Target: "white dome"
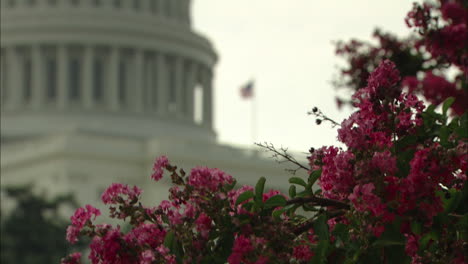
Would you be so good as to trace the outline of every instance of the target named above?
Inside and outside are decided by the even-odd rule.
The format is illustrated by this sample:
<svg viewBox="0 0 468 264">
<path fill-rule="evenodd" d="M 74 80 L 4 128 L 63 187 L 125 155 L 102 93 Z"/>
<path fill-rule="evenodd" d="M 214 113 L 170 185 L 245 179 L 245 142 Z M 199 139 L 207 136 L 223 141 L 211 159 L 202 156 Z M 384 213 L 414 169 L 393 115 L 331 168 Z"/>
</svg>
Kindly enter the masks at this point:
<svg viewBox="0 0 468 264">
<path fill-rule="evenodd" d="M 217 57 L 209 40 L 192 31 L 190 24 L 190 0 L 1 0 L 0 40 L 1 46 L 2 137 L 41 134 L 45 134 L 70 128 L 87 130 L 102 133 L 138 136 L 170 135 L 176 137 L 215 141 L 212 123 L 212 90 L 213 68 Z M 195 95 L 203 99 L 197 100 Z"/>
</svg>

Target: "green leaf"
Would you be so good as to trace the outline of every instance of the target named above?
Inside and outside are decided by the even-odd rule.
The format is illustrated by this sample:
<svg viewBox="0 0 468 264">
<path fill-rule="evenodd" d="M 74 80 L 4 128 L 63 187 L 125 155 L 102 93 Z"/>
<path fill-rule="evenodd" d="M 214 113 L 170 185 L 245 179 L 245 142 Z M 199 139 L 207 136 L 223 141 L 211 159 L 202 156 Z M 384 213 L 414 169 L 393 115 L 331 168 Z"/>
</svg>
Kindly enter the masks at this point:
<svg viewBox="0 0 468 264">
<path fill-rule="evenodd" d="M 466 111 L 460 118 L 460 126 L 456 128 L 454 132 L 460 137 L 463 138 L 468 138 L 468 111 Z"/>
<path fill-rule="evenodd" d="M 178 257 L 180 257 L 181 252 L 182 254 L 180 246 L 175 237 L 175 232 L 173 231 L 171 231 L 167 233 L 164 240 L 164 246 L 168 248 L 170 251 L 170 252 L 174 254 Z"/>
<path fill-rule="evenodd" d="M 287 210 L 284 208 L 280 209 L 279 209 L 272 212 L 272 216 L 276 218 L 278 218 Z"/>
<path fill-rule="evenodd" d="M 414 221 L 412 222 L 411 223 L 411 231 L 416 234 L 419 235 L 421 234 L 422 226 L 422 224 L 418 222 Z"/>
<path fill-rule="evenodd" d="M 174 239 L 174 231 L 171 231 L 167 233 L 164 239 L 164 246 L 167 246 L 165 247 L 170 248 L 170 246 L 171 246 Z"/>
<path fill-rule="evenodd" d="M 339 223 L 337 224 L 336 224 L 332 232 L 333 235 L 336 239 L 335 244 L 338 245 L 343 246 L 347 246 L 347 243 L 349 239 L 349 228 L 348 226 L 344 224 Z"/>
<path fill-rule="evenodd" d="M 247 191 L 246 191 L 239 195 L 236 201 L 236 205 L 237 205 L 245 201 L 254 197 L 255 196 L 253 192 L 249 190 Z"/>
<path fill-rule="evenodd" d="M 446 126 L 441 126 L 440 131 L 439 129 L 440 144 L 444 147 L 449 147 L 448 142 L 448 140 L 450 132 L 448 127 Z"/>
<path fill-rule="evenodd" d="M 462 200 L 462 193 L 459 191 L 455 189 L 451 189 L 445 194 L 441 194 L 444 207 L 444 212 L 446 213 L 450 213 L 456 210 Z"/>
<path fill-rule="evenodd" d="M 442 108 L 444 117 L 445 115 L 446 117 L 447 111 L 451 106 L 454 103 L 455 99 L 454 97 L 451 97 L 447 98 L 444 102 Z"/>
<path fill-rule="evenodd" d="M 439 237 L 437 233 L 434 231 L 430 231 L 430 232 L 426 234 L 420 238 L 419 243 L 421 249 L 425 249 L 430 241 L 433 240 L 433 241 L 437 241 Z"/>
<path fill-rule="evenodd" d="M 307 183 L 302 179 L 298 177 L 292 177 L 289 179 L 289 183 L 294 184 L 300 185 L 304 187 L 308 186 L 307 185 Z"/>
<path fill-rule="evenodd" d="M 406 241 L 406 239 L 403 234 L 401 234 L 398 221 L 394 221 L 393 223 L 385 226 L 385 230 L 379 238 L 371 245 L 374 247 L 384 247 L 388 246 L 405 245 Z"/>
<path fill-rule="evenodd" d="M 265 177 L 261 177 L 258 181 L 255 187 L 255 199 L 257 202 L 261 202 L 262 200 L 264 190 L 266 179 Z"/>
<path fill-rule="evenodd" d="M 232 182 L 234 183 L 228 184 L 225 186 L 226 190 L 227 191 L 231 191 L 233 188 L 234 190 L 234 188 L 237 183 L 237 181 L 235 180 Z"/>
<path fill-rule="evenodd" d="M 320 177 L 322 172 L 322 170 L 316 170 L 312 172 L 309 177 L 309 184 L 313 185 Z"/>
<path fill-rule="evenodd" d="M 428 106 L 424 112 L 430 114 L 434 114 L 435 112 L 436 105 L 431 104 L 431 105 Z"/>
<path fill-rule="evenodd" d="M 379 239 L 373 243 L 372 246 L 375 247 L 384 247 L 398 245 L 405 245 L 405 243 L 404 241 L 392 240 L 387 240 Z"/>
<path fill-rule="evenodd" d="M 327 259 L 326 258 L 328 254 L 330 245 L 328 241 L 326 240 L 320 240 L 315 251 L 315 254 L 310 263 L 313 264 L 322 264 L 327 263 Z"/>
<path fill-rule="evenodd" d="M 285 206 L 287 201 L 285 197 L 281 195 L 275 195 L 271 197 L 264 203 L 264 206 L 267 208 L 277 207 L 281 207 Z"/>
<path fill-rule="evenodd" d="M 313 225 L 314 229 L 315 234 L 316 233 L 319 238 L 319 240 L 328 240 L 328 233 L 329 235 L 328 229 L 327 218 L 325 214 L 322 214 L 315 220 Z"/>
<path fill-rule="evenodd" d="M 293 198 L 296 196 L 296 187 L 295 185 L 291 185 L 289 189 L 289 195 L 292 199 Z"/>
</svg>

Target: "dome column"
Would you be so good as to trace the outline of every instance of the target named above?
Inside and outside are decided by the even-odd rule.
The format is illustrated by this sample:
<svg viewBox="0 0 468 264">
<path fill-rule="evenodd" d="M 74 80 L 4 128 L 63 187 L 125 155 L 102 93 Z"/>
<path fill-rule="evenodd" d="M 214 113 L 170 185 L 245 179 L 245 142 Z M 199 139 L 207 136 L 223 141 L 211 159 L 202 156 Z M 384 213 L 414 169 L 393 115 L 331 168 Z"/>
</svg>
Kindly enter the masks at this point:
<svg viewBox="0 0 468 264">
<path fill-rule="evenodd" d="M 186 95 L 185 100 L 186 108 L 186 118 L 191 122 L 195 121 L 194 120 L 194 92 L 196 81 L 196 65 L 194 62 L 190 62 L 187 69 L 186 76 Z"/>
<path fill-rule="evenodd" d="M 22 83 L 23 78 L 22 75 L 22 69 L 20 61 L 20 57 L 15 47 L 10 47 L 6 49 L 7 70 L 7 74 L 8 78 L 7 79 L 6 106 L 9 108 L 17 108 L 21 105 L 22 93 L 23 86 Z"/>
<path fill-rule="evenodd" d="M 93 66 L 94 56 L 93 47 L 89 46 L 84 46 L 83 63 L 83 80 L 81 90 L 83 91 L 82 104 L 85 109 L 89 109 L 93 107 L 93 95 L 92 91 L 93 87 Z"/>
<path fill-rule="evenodd" d="M 154 65 L 153 61 L 153 57 L 149 58 L 146 56 L 144 56 L 144 81 L 142 94 L 143 110 L 148 112 L 152 112 L 155 104 L 153 101 L 155 97 L 153 93 L 153 89 L 154 85 L 153 80 L 153 69 Z"/>
<path fill-rule="evenodd" d="M 184 94 L 183 77 L 184 79 L 183 72 L 183 58 L 178 56 L 175 57 L 174 65 L 175 75 L 174 79 L 175 83 L 175 96 L 176 112 L 178 117 L 182 117 L 183 115 L 185 106 L 184 105 Z"/>
<path fill-rule="evenodd" d="M 202 70 L 203 93 L 203 125 L 211 129 L 212 127 L 212 122 L 213 116 L 212 109 L 213 99 L 212 101 L 213 96 L 212 81 L 212 74 L 210 69 L 204 68 Z"/>
<path fill-rule="evenodd" d="M 32 78 L 31 76 L 32 82 L 32 105 L 35 109 L 41 107 L 43 103 L 45 98 L 44 67 L 44 58 L 39 45 L 33 45 L 31 49 L 32 73 Z"/>
<path fill-rule="evenodd" d="M 59 45 L 57 48 L 57 72 L 58 70 L 57 77 L 58 90 L 57 99 L 57 106 L 59 109 L 63 109 L 67 106 L 68 102 L 68 92 L 69 72 L 68 65 L 69 63 L 67 46 L 63 45 Z"/>
<path fill-rule="evenodd" d="M 116 47 L 111 47 L 108 63 L 108 71 L 106 84 L 107 88 L 105 90 L 107 94 L 107 99 L 108 109 L 112 111 L 116 111 L 119 109 L 118 92 L 118 85 L 119 64 L 120 58 L 119 49 Z"/>
<path fill-rule="evenodd" d="M 156 55 L 156 74 L 157 78 L 156 83 L 157 102 L 159 114 L 164 115 L 167 113 L 168 109 L 168 79 L 167 81 L 168 75 L 164 54 L 160 53 Z"/>
<path fill-rule="evenodd" d="M 142 95 L 143 95 L 144 62 L 144 54 L 143 50 L 138 49 L 135 50 L 134 59 L 133 76 L 134 84 L 127 88 L 133 89 L 128 94 L 132 97 L 133 105 L 133 109 L 137 112 L 141 112 L 143 108 L 143 99 Z"/>
</svg>

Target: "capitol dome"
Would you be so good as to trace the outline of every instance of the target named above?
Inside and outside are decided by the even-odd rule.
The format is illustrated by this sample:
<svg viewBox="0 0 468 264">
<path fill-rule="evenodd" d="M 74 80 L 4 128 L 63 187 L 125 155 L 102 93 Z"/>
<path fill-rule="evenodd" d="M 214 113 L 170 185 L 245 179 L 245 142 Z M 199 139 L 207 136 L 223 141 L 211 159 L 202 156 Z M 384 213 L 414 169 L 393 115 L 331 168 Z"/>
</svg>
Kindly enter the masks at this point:
<svg viewBox="0 0 468 264">
<path fill-rule="evenodd" d="M 0 22 L 1 66 L 1 186 L 33 184 L 37 190 L 50 194 L 74 192 L 80 203 L 98 204 L 102 191 L 113 182 L 139 185 L 145 190 L 144 198 L 152 202 L 167 198 L 170 180 L 165 178 L 156 184 L 149 177 L 155 158 L 166 154 L 173 163 L 187 170 L 195 166 L 217 167 L 236 177 L 240 184 L 255 184 L 259 176 L 267 176 L 269 186 L 284 187 L 284 172 L 270 159 L 266 159 L 256 150 L 219 144 L 213 126 L 213 68 L 218 58 L 210 42 L 192 29 L 190 15 L 191 0 L 1 0 Z"/>
<path fill-rule="evenodd" d="M 6 138 L 35 136 L 63 130 L 76 129 L 101 133 L 146 137 L 151 136 L 166 136 L 195 139 L 207 142 L 214 142 L 216 138 L 213 129 L 213 86 L 213 68 L 217 59 L 216 53 L 208 40 L 192 30 L 190 14 L 191 0 L 1 0 L 1 72 L 2 140 Z"/>
</svg>

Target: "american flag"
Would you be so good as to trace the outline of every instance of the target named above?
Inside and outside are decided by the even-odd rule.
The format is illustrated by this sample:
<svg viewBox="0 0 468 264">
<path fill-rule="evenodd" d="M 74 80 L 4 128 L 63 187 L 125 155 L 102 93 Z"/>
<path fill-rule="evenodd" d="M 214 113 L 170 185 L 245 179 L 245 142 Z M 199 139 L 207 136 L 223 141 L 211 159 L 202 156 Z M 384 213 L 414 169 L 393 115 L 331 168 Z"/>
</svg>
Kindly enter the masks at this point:
<svg viewBox="0 0 468 264">
<path fill-rule="evenodd" d="M 249 99 L 249 98 L 253 97 L 254 93 L 253 94 L 254 83 L 253 81 L 249 81 L 249 82 L 242 86 L 240 90 L 241 97 L 245 99 Z"/>
</svg>

